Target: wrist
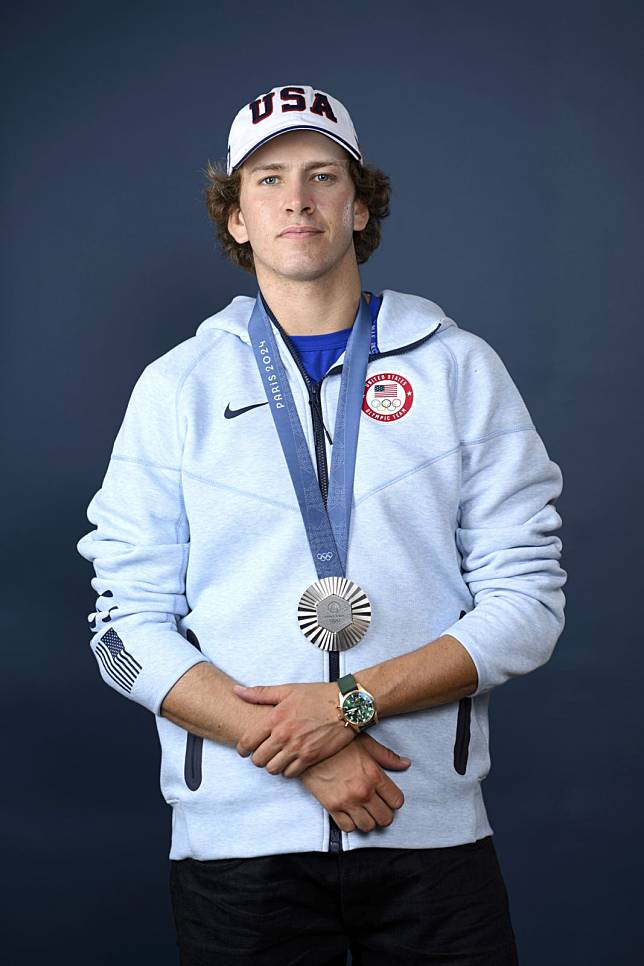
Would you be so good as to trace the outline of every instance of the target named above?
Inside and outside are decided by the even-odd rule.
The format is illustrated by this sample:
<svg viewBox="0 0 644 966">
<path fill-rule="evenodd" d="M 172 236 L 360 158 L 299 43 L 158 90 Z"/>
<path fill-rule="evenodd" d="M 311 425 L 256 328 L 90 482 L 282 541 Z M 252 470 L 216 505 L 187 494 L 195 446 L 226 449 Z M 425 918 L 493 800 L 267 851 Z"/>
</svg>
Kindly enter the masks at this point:
<svg viewBox="0 0 644 966">
<path fill-rule="evenodd" d="M 268 719 L 274 710 L 274 705 L 269 705 L 251 704 L 236 696 L 236 701 L 238 705 L 235 709 L 235 743 L 238 743 L 243 735 L 250 731 L 254 730 L 259 726 L 268 726 Z"/>
<path fill-rule="evenodd" d="M 378 723 L 378 712 L 374 695 L 350 672 L 338 678 L 336 682 L 338 700 L 337 709 L 339 720 L 357 734 Z"/>
</svg>

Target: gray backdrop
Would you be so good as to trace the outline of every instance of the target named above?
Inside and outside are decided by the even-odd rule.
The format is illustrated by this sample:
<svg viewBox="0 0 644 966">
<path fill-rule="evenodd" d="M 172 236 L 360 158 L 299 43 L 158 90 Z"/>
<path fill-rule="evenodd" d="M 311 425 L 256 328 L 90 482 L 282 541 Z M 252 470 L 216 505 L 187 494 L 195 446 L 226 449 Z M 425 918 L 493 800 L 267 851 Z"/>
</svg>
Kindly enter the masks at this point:
<svg viewBox="0 0 644 966">
<path fill-rule="evenodd" d="M 177 961 L 167 879 L 171 811 L 160 797 L 158 745 L 153 717 L 103 684 L 89 647 L 86 615 L 95 608 L 91 566 L 76 554 L 75 543 L 89 528 L 84 508 L 100 485 L 130 391 L 143 366 L 195 332 L 198 323 L 240 293 L 255 295 L 254 280 L 219 255 L 200 194 L 206 160 L 224 157 L 231 116 L 247 101 L 277 84 L 304 83 L 327 89 L 350 107 L 366 158 L 393 178 L 392 215 L 383 224 L 383 245 L 362 270 L 364 287 L 420 293 L 494 346 L 507 365 L 553 458 L 562 468 L 563 565 L 567 571 L 567 626 L 548 665 L 495 691 L 491 702 L 492 770 L 483 787 L 507 887 L 523 966 L 631 963 L 640 929 L 635 894 L 640 846 L 642 634 L 637 631 L 641 567 L 642 417 L 642 4 L 637 2 L 441 3 L 244 3 L 5 4 L 3 201 L 7 218 L 2 257 L 4 562 L 2 574 L 5 670 L 4 880 L 11 962 L 169 966 Z"/>
</svg>

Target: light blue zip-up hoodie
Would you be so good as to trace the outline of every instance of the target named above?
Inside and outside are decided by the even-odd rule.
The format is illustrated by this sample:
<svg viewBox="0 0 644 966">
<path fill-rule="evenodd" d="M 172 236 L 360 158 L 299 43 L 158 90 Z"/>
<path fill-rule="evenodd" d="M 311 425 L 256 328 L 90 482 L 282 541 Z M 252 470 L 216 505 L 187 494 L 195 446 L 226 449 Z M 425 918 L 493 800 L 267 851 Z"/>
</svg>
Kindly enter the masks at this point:
<svg viewBox="0 0 644 966">
<path fill-rule="evenodd" d="M 492 833 L 480 787 L 489 770 L 488 703 L 492 689 L 547 662 L 563 629 L 566 573 L 561 567 L 560 517 L 554 505 L 562 490 L 561 469 L 551 461 L 521 396 L 498 354 L 483 338 L 458 326 L 436 303 L 414 295 L 385 289 L 377 321 L 377 351 L 370 356 L 366 382 L 381 385 L 384 400 L 395 382 L 405 389 L 405 415 L 384 419 L 377 414 L 380 401 L 362 407 L 346 574 L 369 594 L 373 618 L 366 636 L 350 650 L 330 655 L 306 640 L 297 623 L 297 601 L 317 577 L 299 508 L 246 330 L 255 299 L 242 295 L 200 324 L 195 334 L 146 366 L 135 384 L 101 486 L 86 510 L 93 529 L 78 541 L 78 552 L 95 566 L 91 583 L 98 596 L 90 643 L 105 684 L 154 713 L 161 746 L 161 792 L 172 808 L 171 859 L 210 859 L 302 851 L 369 847 L 428 848 L 471 842 Z M 477 692 L 459 702 L 383 718 L 368 733 L 413 762 L 407 770 L 388 772 L 406 798 L 390 826 L 342 833 L 301 781 L 271 774 L 229 746 L 190 734 L 158 713 L 164 696 L 190 667 L 206 659 L 245 685 L 327 681 L 411 651 L 446 633 L 461 641 L 479 671 Z M 273 319 L 278 345 L 318 477 L 331 465 L 332 442 L 314 431 L 313 410 L 302 371 Z M 332 439 L 344 353 L 321 382 L 321 415 Z"/>
</svg>

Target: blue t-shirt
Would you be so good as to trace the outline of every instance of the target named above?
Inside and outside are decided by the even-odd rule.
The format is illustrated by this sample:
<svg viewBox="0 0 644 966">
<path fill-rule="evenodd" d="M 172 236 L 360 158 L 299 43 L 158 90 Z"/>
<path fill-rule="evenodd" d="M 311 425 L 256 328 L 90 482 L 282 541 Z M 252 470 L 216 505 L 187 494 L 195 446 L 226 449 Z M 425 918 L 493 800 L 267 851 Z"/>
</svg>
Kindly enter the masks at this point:
<svg viewBox="0 0 644 966">
<path fill-rule="evenodd" d="M 320 381 L 329 369 L 345 350 L 352 328 L 351 326 L 345 329 L 322 334 L 304 335 L 290 337 L 309 376 L 316 382 Z M 371 297 L 369 304 L 372 320 L 376 318 L 383 296 L 376 296 L 370 292 Z"/>
</svg>

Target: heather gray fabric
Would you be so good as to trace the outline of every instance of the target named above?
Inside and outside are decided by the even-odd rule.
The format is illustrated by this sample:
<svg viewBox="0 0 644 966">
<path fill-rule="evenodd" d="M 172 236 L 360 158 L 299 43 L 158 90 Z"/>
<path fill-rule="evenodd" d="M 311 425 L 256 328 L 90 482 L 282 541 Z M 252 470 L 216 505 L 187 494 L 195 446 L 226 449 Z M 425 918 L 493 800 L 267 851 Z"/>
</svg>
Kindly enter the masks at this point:
<svg viewBox="0 0 644 966">
<path fill-rule="evenodd" d="M 92 585 L 98 596 L 90 643 L 105 684 L 154 712 L 162 750 L 161 791 L 173 809 L 171 858 L 209 859 L 328 849 L 329 815 L 298 780 L 271 774 L 217 741 L 198 740 L 158 714 L 163 697 L 189 667 L 206 659 L 246 685 L 329 680 L 329 657 L 304 638 L 296 622 L 297 601 L 316 575 L 297 501 L 267 404 L 246 328 L 254 300 L 240 295 L 198 327 L 196 334 L 146 366 L 134 387 L 101 486 L 86 510 L 93 529 L 78 541 L 78 552 L 95 566 Z M 366 376 L 394 372 L 412 384 L 414 405 L 402 419 L 383 423 L 362 414 L 358 445 L 347 572 L 370 596 L 374 619 L 363 641 L 339 656 L 341 676 L 414 649 L 447 632 L 465 646 L 479 671 L 479 686 L 471 702 L 470 734 L 464 774 L 454 768 L 459 702 L 382 719 L 369 733 L 413 762 L 407 770 L 389 773 L 406 797 L 391 826 L 341 834 L 344 850 L 368 846 L 426 848 L 472 842 L 491 833 L 480 786 L 489 769 L 488 704 L 492 689 L 547 662 L 563 629 L 566 573 L 561 567 L 560 517 L 554 505 L 562 490 L 561 469 L 551 461 L 522 398 L 498 354 L 483 338 L 458 326 L 437 304 L 417 296 L 385 289 L 378 319 L 379 356 L 370 360 Z M 305 383 L 278 330 L 273 328 L 315 466 L 311 413 Z M 334 372 L 322 382 L 321 403 L 325 424 L 332 436 L 341 374 Z M 250 410 L 226 419 L 225 408 Z"/>
</svg>

